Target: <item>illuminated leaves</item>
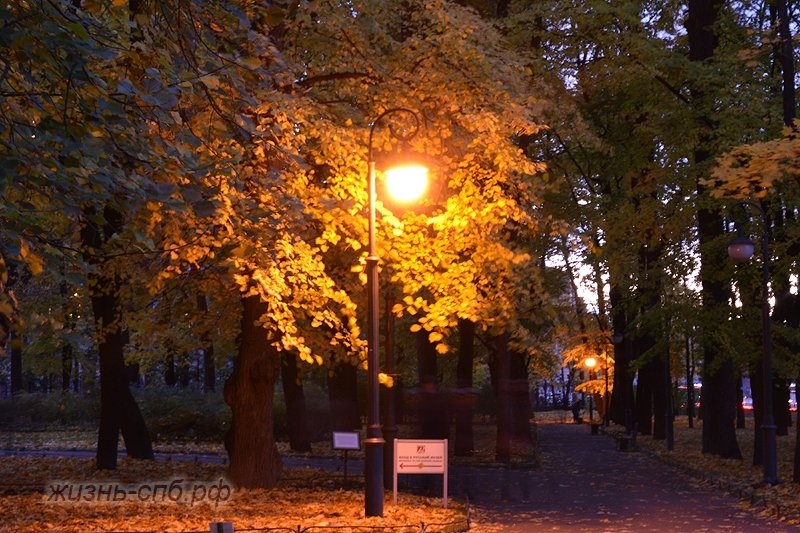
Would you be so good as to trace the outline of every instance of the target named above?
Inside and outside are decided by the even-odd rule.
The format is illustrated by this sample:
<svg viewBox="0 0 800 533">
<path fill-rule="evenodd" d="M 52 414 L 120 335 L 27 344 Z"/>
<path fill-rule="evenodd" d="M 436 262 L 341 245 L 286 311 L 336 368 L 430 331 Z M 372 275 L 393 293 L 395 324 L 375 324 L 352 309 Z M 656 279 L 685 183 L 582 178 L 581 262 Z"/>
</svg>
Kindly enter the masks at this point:
<svg viewBox="0 0 800 533">
<path fill-rule="evenodd" d="M 784 180 L 800 181 L 800 140 L 795 129 L 786 127 L 783 132 L 783 138 L 739 146 L 719 158 L 718 165 L 712 172 L 710 178 L 702 181 L 711 190 L 711 194 L 719 198 L 733 198 L 740 199 L 750 197 L 763 198 Z"/>
<path fill-rule="evenodd" d="M 66 533 L 98 530 L 109 531 L 124 529 L 138 531 L 206 531 L 211 521 L 232 521 L 237 529 L 281 528 L 295 530 L 299 524 L 321 528 L 327 526 L 396 527 L 408 525 L 416 532 L 420 523 L 446 523 L 464 520 L 464 509 L 456 505 L 444 510 L 440 500 L 404 494 L 397 506 L 387 506 L 382 518 L 364 518 L 363 491 L 345 490 L 330 481 L 329 473 L 312 469 L 292 469 L 286 473 L 291 482 L 285 482 L 274 490 L 234 490 L 228 502 L 217 505 L 209 501 L 194 504 L 174 503 L 166 497 L 163 502 L 88 503 L 84 501 L 55 503 L 45 501 L 41 491 L 53 480 L 108 486 L 118 483 L 122 485 L 155 484 L 168 479 L 204 483 L 225 478 L 223 466 L 174 461 L 158 462 L 121 459 L 119 470 L 99 472 L 95 470 L 91 459 L 5 457 L 1 471 L 7 479 L 15 479 L 15 494 L 4 494 L 0 517 L 14 531 L 30 533 L 51 529 Z"/>
</svg>

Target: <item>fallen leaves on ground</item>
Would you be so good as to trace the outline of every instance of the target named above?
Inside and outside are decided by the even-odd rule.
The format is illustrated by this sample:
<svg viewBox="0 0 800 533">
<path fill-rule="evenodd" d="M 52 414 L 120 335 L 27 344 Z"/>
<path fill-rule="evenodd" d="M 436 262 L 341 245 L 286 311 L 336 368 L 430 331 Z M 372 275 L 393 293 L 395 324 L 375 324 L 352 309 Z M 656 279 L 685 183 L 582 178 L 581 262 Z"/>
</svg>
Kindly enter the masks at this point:
<svg viewBox="0 0 800 533">
<path fill-rule="evenodd" d="M 227 502 L 204 500 L 199 503 L 174 502 L 167 497 L 141 503 L 132 497 L 122 502 L 98 501 L 71 501 L 66 498 L 52 498 L 51 484 L 68 483 L 109 487 L 117 483 L 129 487 L 163 485 L 178 479 L 188 484 L 201 483 L 212 484 L 225 477 L 224 467 L 217 465 L 121 459 L 117 471 L 96 471 L 92 459 L 37 457 L 5 457 L 0 460 L 0 522 L 7 529 L 16 533 L 31 533 L 52 530 L 60 533 L 121 530 L 136 532 L 154 531 L 165 532 L 208 531 L 210 521 L 232 521 L 236 530 L 281 527 L 295 529 L 299 526 L 350 526 L 335 531 L 367 531 L 376 526 L 410 526 L 392 531 L 419 531 L 420 524 L 448 524 L 426 529 L 430 531 L 458 531 L 466 526 L 466 510 L 456 505 L 444 510 L 441 499 L 402 494 L 398 506 L 393 505 L 389 497 L 385 503 L 383 517 L 364 517 L 363 489 L 338 488 L 330 473 L 311 469 L 290 469 L 277 489 L 269 490 L 234 490 Z"/>
<path fill-rule="evenodd" d="M 761 431 L 754 432 L 752 418 L 746 419 L 747 428 L 735 430 L 743 459 L 724 459 L 715 455 L 703 454 L 701 445 L 702 433 L 702 421 L 695 421 L 694 428 L 689 428 L 687 417 L 677 417 L 674 426 L 674 451 L 667 451 L 664 440 L 656 440 L 646 436 L 638 436 L 636 445 L 707 484 L 711 484 L 722 490 L 730 492 L 743 500 L 743 505 L 769 516 L 774 516 L 789 524 L 800 525 L 800 485 L 792 482 L 793 464 L 795 445 L 795 428 L 791 428 L 788 436 L 777 437 L 777 455 L 778 477 L 785 482 L 775 486 L 763 485 L 763 470 L 761 466 L 753 466 L 753 447 L 754 433 L 761 439 Z"/>
</svg>

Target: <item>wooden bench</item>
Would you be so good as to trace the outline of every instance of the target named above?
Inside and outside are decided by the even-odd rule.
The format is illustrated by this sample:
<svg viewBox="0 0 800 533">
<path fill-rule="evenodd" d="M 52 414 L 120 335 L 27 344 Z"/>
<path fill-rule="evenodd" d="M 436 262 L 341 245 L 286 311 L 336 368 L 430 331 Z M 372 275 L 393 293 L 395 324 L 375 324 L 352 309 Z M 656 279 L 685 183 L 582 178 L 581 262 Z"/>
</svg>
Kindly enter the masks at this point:
<svg viewBox="0 0 800 533">
<path fill-rule="evenodd" d="M 615 436 L 618 450 L 623 451 L 633 451 L 635 448 L 635 444 L 636 438 L 635 434 L 620 434 L 620 435 Z"/>
</svg>

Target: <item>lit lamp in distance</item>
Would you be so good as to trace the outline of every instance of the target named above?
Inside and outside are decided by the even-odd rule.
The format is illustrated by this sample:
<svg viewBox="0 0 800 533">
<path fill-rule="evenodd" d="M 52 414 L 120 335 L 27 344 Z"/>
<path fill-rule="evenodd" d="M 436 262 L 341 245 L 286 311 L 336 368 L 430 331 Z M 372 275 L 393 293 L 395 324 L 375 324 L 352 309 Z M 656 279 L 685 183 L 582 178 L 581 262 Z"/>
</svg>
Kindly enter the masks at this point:
<svg viewBox="0 0 800 533">
<path fill-rule="evenodd" d="M 593 357 L 589 357 L 584 361 L 584 365 L 589 369 L 589 380 L 593 379 L 592 376 L 592 369 L 597 365 L 597 360 Z M 589 421 L 591 425 L 593 418 L 593 395 L 591 391 L 589 391 Z"/>
</svg>

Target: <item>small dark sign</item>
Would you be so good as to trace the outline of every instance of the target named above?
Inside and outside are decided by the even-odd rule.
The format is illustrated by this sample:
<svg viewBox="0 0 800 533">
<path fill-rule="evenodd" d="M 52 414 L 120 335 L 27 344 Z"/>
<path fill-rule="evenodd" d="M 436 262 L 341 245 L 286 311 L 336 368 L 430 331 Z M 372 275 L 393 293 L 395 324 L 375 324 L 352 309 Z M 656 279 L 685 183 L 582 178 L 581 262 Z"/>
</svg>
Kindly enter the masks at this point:
<svg viewBox="0 0 800 533">
<path fill-rule="evenodd" d="M 360 436 L 359 432 L 332 432 L 332 448 L 338 450 L 360 450 Z"/>
</svg>

